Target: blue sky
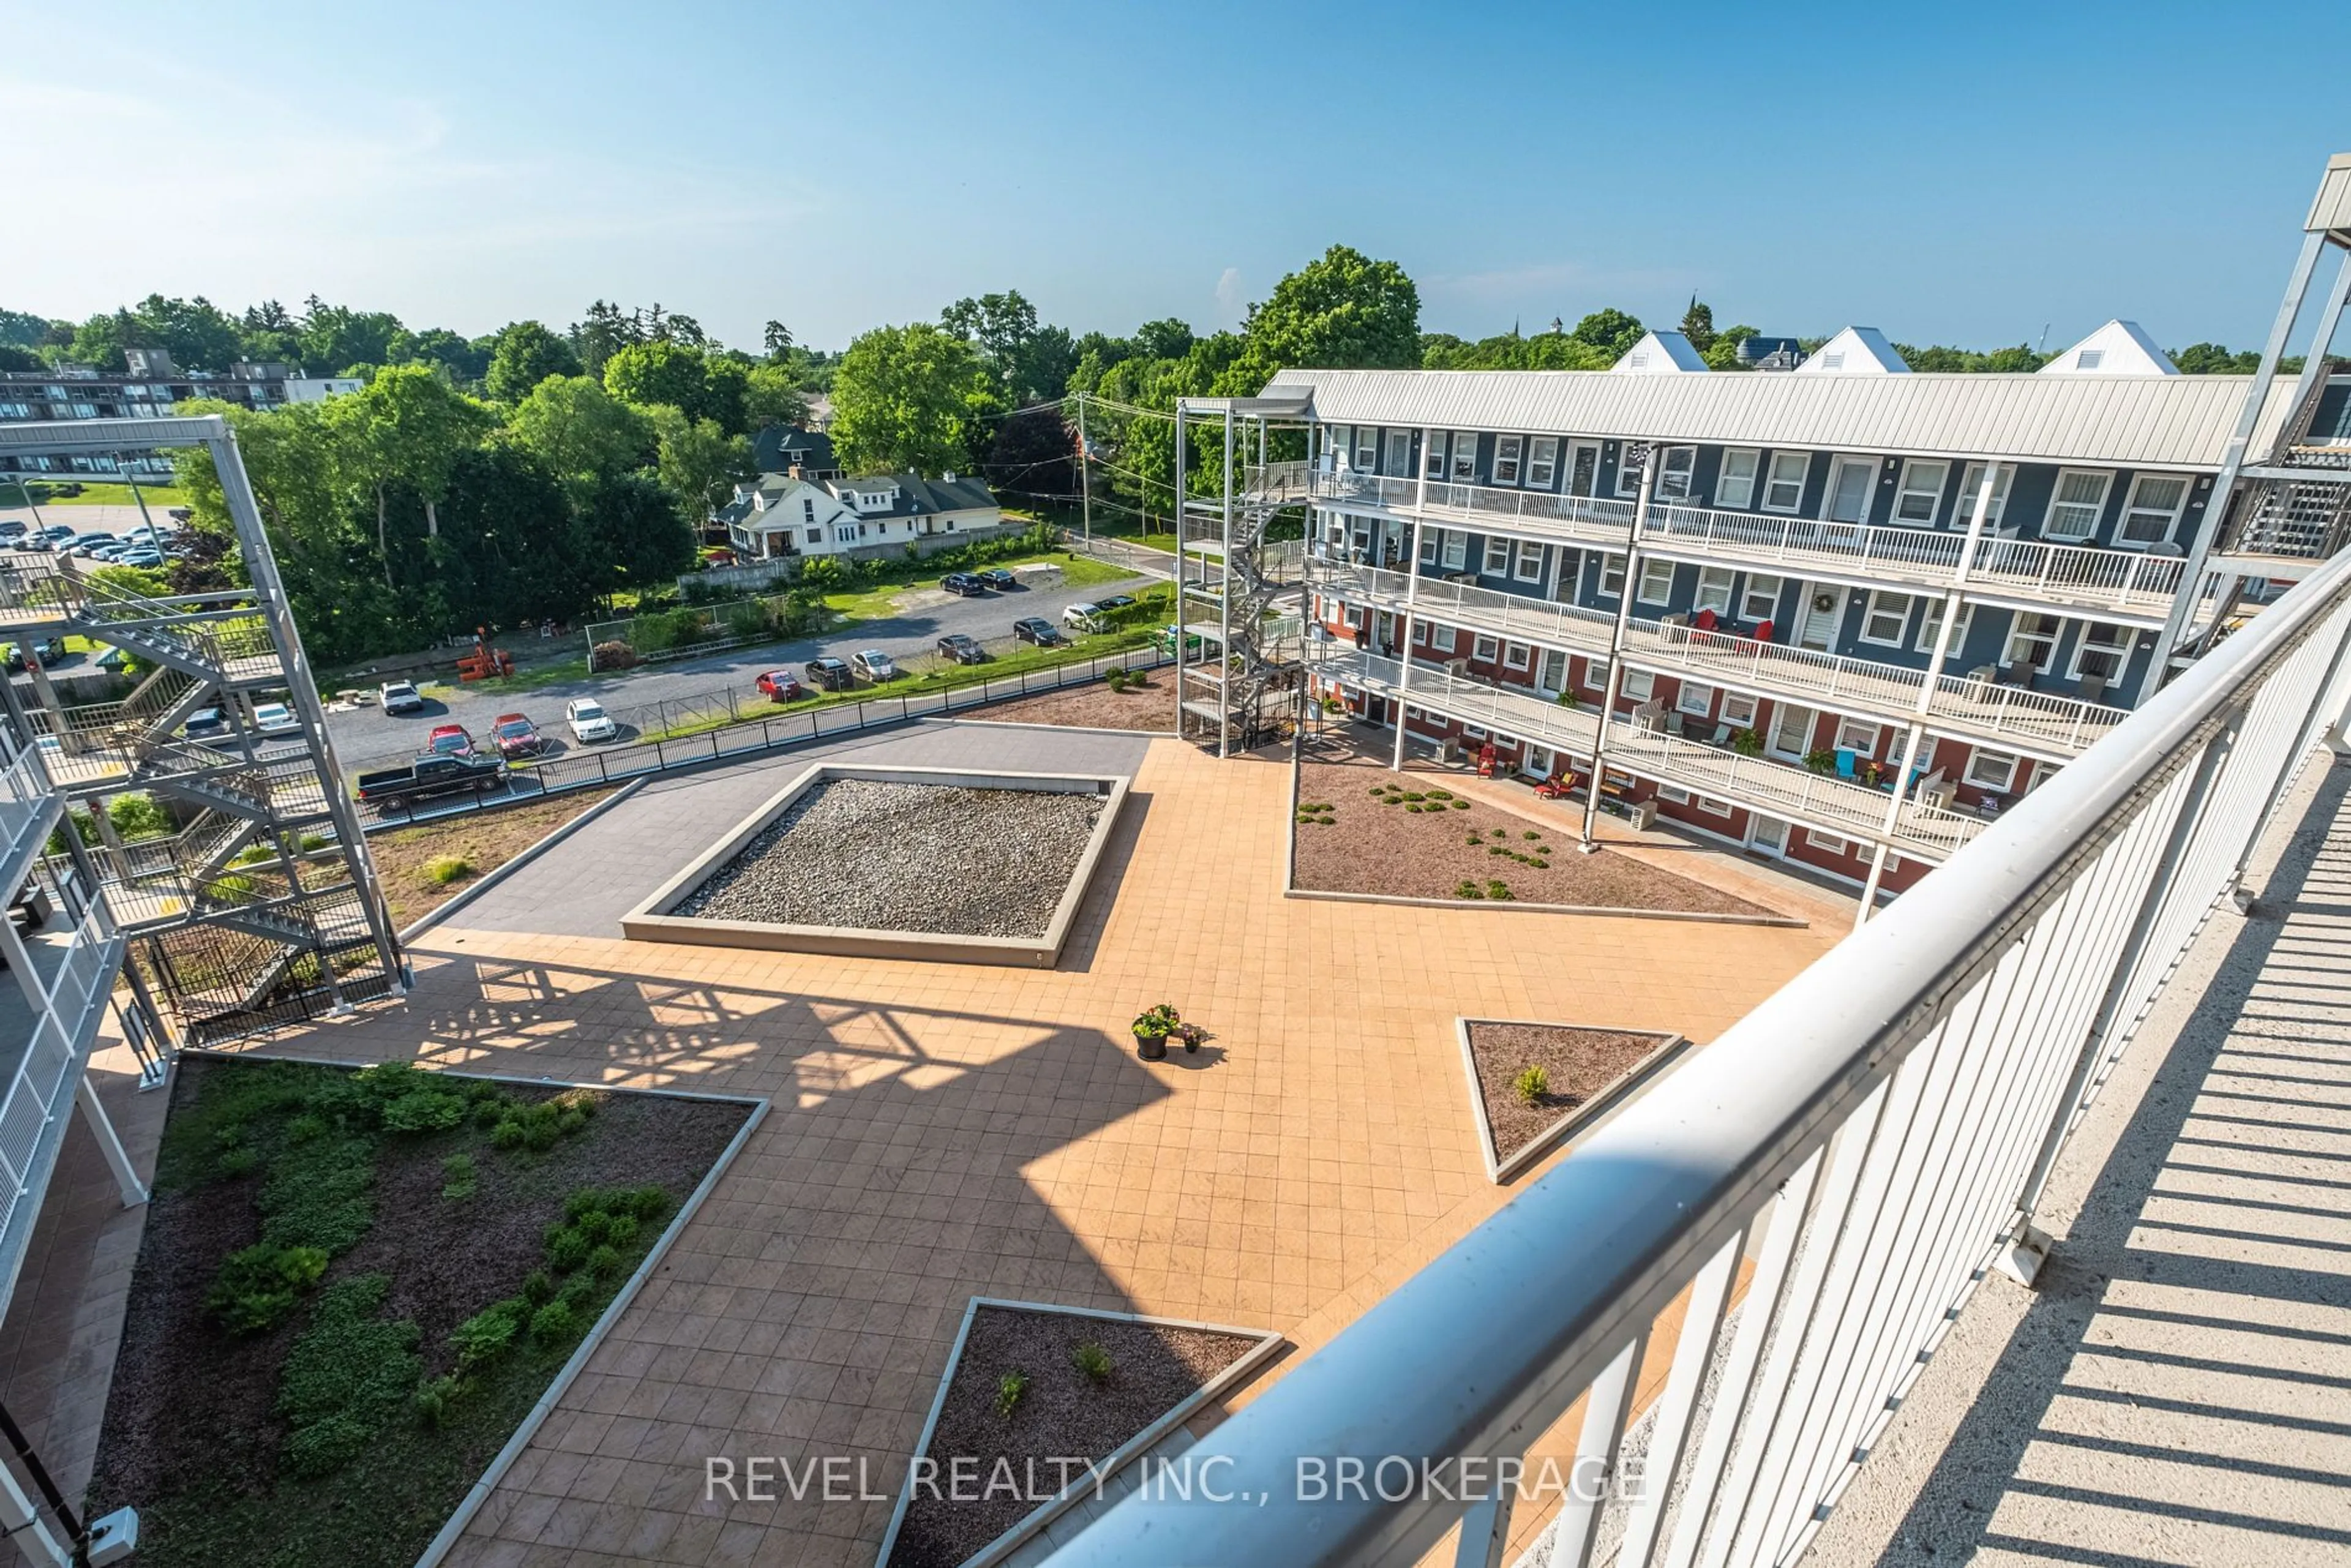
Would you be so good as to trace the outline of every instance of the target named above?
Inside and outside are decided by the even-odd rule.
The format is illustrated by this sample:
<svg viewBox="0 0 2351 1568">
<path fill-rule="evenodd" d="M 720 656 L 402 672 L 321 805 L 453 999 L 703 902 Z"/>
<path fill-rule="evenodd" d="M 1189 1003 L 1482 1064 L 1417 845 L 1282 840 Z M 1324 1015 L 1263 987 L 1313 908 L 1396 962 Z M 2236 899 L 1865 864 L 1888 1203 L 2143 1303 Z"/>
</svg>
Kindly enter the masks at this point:
<svg viewBox="0 0 2351 1568">
<path fill-rule="evenodd" d="M 1015 287 L 1072 329 L 1120 330 L 1161 315 L 1228 326 L 1280 276 L 1339 240 L 1402 263 L 1422 287 L 1424 328 L 1476 336 L 1615 305 L 1651 319 L 1676 318 L 1694 289 L 1728 322 L 1804 334 L 1864 321 L 1906 341 L 2066 343 L 2113 314 L 2140 319 L 2161 343 L 2256 341 L 2270 321 L 2324 158 L 2351 146 L 2351 101 L 2335 81 L 2351 49 L 2351 6 L 1989 5 L 1917 7 L 1068 4 L 439 5 L 295 9 L 221 4 L 202 10 L 0 1 L 0 101 L 13 108 L 0 305 L 77 317 L 157 288 L 227 304 L 318 294 L 475 334 L 523 315 L 563 324 L 595 297 L 687 310 L 725 340 L 752 346 L 770 316 L 827 347 L 873 323 L 931 317 L 956 297 Z"/>
</svg>

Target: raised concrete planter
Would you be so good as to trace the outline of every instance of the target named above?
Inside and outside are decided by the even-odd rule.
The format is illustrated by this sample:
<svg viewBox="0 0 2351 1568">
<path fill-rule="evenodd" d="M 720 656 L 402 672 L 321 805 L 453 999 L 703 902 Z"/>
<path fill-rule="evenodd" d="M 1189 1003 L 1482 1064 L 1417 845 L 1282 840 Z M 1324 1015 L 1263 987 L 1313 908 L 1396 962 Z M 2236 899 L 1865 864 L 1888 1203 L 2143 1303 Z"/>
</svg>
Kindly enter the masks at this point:
<svg viewBox="0 0 2351 1568">
<path fill-rule="evenodd" d="M 622 919 L 623 934 L 631 939 L 843 956 L 1046 967 L 1055 964 L 1112 832 L 1131 782 L 1127 777 L 879 767 L 825 762 L 810 768 L 736 825 L 724 837 Z M 810 792 L 829 782 L 852 779 L 920 786 L 1101 795 L 1105 801 L 1041 936 L 1006 937 L 884 928 L 705 918 L 671 913 Z"/>
</svg>

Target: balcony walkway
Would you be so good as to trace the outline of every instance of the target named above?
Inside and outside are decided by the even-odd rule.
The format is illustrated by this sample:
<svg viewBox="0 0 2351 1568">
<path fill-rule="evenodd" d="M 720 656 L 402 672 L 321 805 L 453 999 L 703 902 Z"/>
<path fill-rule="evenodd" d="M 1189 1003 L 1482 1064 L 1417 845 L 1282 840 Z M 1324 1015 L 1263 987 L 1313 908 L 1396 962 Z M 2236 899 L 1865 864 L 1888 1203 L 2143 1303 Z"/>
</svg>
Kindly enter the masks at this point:
<svg viewBox="0 0 2351 1568">
<path fill-rule="evenodd" d="M 2043 1221 L 2063 1233 L 2034 1293 L 1996 1276 L 1978 1293 L 1803 1561 L 1808 1568 L 1879 1563 L 2300 1565 L 2351 1562 L 2351 765 L 2305 775 L 2303 811 L 2268 878 L 2246 879 L 2263 894 L 2250 920 L 2217 915 L 2059 1166 Z"/>
</svg>

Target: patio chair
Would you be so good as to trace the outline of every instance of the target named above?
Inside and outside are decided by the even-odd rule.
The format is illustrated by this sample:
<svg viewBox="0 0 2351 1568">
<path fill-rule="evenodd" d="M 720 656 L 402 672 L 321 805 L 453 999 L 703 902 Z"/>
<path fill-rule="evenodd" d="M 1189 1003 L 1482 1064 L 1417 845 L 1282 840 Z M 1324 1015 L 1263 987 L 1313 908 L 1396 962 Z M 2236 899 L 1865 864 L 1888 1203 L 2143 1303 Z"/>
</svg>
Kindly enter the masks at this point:
<svg viewBox="0 0 2351 1568">
<path fill-rule="evenodd" d="M 1561 767 L 1535 786 L 1535 793 L 1539 799 L 1555 800 L 1567 798 L 1577 784 L 1578 777 L 1572 768 Z"/>
<path fill-rule="evenodd" d="M 1774 641 L 1775 623 L 1768 618 L 1758 622 L 1750 635 L 1755 642 L 1769 643 Z"/>
<path fill-rule="evenodd" d="M 1700 632 L 1712 632 L 1717 629 L 1718 618 L 1716 612 L 1710 608 L 1699 610 L 1690 623 L 1693 630 Z"/>
<path fill-rule="evenodd" d="M 1835 750 L 1835 769 L 1837 778 L 1848 781 L 1854 781 L 1856 778 L 1858 755 L 1852 749 L 1840 747 Z"/>
</svg>

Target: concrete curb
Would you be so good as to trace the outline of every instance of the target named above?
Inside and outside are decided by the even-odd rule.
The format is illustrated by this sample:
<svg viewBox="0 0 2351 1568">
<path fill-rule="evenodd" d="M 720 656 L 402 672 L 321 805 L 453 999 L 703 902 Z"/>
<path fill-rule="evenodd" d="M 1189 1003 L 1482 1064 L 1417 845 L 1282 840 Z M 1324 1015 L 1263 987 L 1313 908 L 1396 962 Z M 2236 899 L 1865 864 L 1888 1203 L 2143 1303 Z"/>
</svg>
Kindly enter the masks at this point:
<svg viewBox="0 0 2351 1568">
<path fill-rule="evenodd" d="M 1676 1031 L 1529 1019 L 1504 1019 L 1462 1016 L 1456 1019 L 1456 1031 L 1481 1150 L 1490 1182 L 1501 1186 L 1548 1155 L 1573 1134 L 1589 1129 L 1626 1103 L 1667 1067 L 1686 1053 L 1694 1042 Z M 1517 1025 L 1548 1028 L 1579 1028 L 1656 1037 L 1660 1044 L 1597 1095 L 1567 1112 L 1510 1156 L 1499 1157 L 1470 1033 L 1471 1027 L 1479 1024 Z"/>
<path fill-rule="evenodd" d="M 559 826 L 396 935 L 402 946 L 412 943 L 420 936 L 538 858 L 591 821 L 640 792 L 651 780 L 651 776 L 642 776 L 619 787 L 612 794 Z M 432 826 L 431 821 L 416 826 Z"/>
</svg>

